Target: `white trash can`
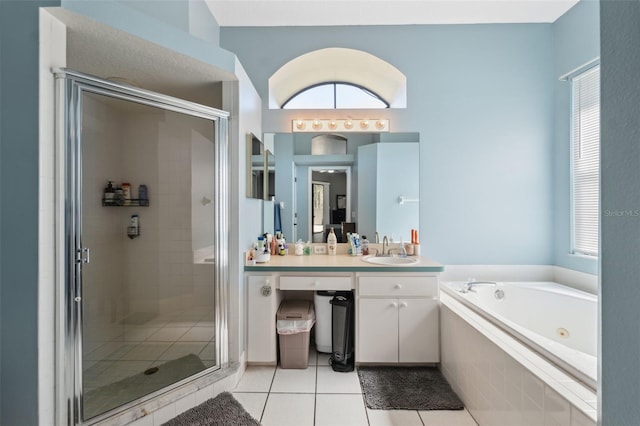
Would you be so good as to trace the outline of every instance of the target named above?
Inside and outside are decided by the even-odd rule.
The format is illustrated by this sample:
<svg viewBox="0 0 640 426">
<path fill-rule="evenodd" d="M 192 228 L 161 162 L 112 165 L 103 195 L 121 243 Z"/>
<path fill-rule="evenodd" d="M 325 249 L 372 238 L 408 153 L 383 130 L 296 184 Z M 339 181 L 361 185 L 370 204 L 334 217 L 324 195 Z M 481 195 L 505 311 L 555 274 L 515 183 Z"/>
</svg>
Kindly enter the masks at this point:
<svg viewBox="0 0 640 426">
<path fill-rule="evenodd" d="M 315 343 L 317 352 L 326 353 L 332 353 L 332 308 L 331 301 L 335 294 L 335 291 L 316 291 L 314 295 L 314 303 L 316 316 L 315 333 Z"/>
</svg>

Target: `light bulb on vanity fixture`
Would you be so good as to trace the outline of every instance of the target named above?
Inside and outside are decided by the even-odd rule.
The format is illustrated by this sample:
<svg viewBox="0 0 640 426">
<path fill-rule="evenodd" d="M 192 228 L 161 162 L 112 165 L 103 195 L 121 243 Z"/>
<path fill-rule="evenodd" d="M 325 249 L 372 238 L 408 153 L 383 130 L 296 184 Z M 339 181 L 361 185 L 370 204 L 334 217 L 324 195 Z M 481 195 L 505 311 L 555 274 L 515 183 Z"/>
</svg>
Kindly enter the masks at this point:
<svg viewBox="0 0 640 426">
<path fill-rule="evenodd" d="M 299 132 L 389 132 L 389 119 L 357 119 L 347 118 L 345 119 L 296 119 L 292 121 L 292 130 L 294 133 Z"/>
</svg>

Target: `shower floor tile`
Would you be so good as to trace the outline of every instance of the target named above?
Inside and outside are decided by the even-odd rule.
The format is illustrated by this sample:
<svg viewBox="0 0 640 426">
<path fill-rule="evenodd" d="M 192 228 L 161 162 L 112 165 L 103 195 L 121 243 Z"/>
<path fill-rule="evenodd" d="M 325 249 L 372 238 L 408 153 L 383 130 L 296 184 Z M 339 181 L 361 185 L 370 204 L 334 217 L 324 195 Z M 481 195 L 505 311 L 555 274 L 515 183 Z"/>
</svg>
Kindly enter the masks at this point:
<svg viewBox="0 0 640 426">
<path fill-rule="evenodd" d="M 181 368 L 208 368 L 216 365 L 215 329 L 213 325 L 213 310 L 208 307 L 197 307 L 184 312 L 175 312 L 161 315 L 131 316 L 122 325 L 122 333 L 110 341 L 92 343 L 96 348 L 83 356 L 83 387 L 85 398 L 85 410 L 92 415 L 114 408 L 127 401 L 138 398 L 153 390 L 148 387 L 156 380 L 155 376 L 142 375 L 147 369 L 165 364 L 177 366 L 171 362 L 177 359 L 181 366 L 175 373 L 182 378 Z M 119 388 L 121 382 L 127 383 L 124 389 Z M 178 360 L 186 356 L 186 364 Z"/>
<path fill-rule="evenodd" d="M 207 343 L 194 343 L 190 342 L 186 343 L 178 342 L 170 346 L 158 359 L 163 361 L 175 359 L 184 356 L 191 354 L 199 354 L 205 347 Z"/>
<path fill-rule="evenodd" d="M 192 328 L 181 337 L 180 337 L 179 341 L 188 342 L 209 342 L 213 339 L 214 335 L 214 331 L 213 327 L 199 327 L 197 326 Z"/>
<path fill-rule="evenodd" d="M 146 360 L 152 361 L 156 360 L 171 347 L 170 343 L 143 342 L 136 345 L 121 358 L 123 361 Z M 166 360 L 171 358 L 162 358 Z"/>
<path fill-rule="evenodd" d="M 161 328 L 153 334 L 146 340 L 153 341 L 174 342 L 178 340 L 186 333 L 190 330 L 190 327 L 176 327 L 166 326 Z"/>
</svg>

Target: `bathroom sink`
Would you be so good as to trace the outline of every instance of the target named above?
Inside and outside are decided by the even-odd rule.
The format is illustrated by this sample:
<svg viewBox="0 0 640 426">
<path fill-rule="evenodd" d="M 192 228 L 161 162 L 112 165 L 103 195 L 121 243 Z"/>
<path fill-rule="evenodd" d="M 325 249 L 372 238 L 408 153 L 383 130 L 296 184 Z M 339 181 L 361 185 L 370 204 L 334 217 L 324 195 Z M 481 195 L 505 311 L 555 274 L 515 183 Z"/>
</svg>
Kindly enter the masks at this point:
<svg viewBox="0 0 640 426">
<path fill-rule="evenodd" d="M 366 256 L 362 258 L 362 260 L 369 263 L 381 265 L 406 265 L 413 264 L 418 262 L 418 258 L 406 257 L 386 257 L 370 256 Z"/>
</svg>

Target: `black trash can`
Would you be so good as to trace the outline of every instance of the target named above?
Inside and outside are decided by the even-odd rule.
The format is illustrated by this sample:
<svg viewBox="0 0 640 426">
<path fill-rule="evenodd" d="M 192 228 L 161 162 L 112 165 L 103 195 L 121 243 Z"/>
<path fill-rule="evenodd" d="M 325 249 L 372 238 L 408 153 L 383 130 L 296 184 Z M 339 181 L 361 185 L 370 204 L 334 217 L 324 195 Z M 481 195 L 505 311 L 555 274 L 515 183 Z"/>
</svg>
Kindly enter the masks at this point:
<svg viewBox="0 0 640 426">
<path fill-rule="evenodd" d="M 354 297 L 352 291 L 346 292 L 337 292 L 331 301 L 332 309 L 332 354 L 329 361 L 334 371 L 343 372 L 349 372 L 354 370 L 355 363 L 353 346 L 354 332 Z"/>
</svg>

